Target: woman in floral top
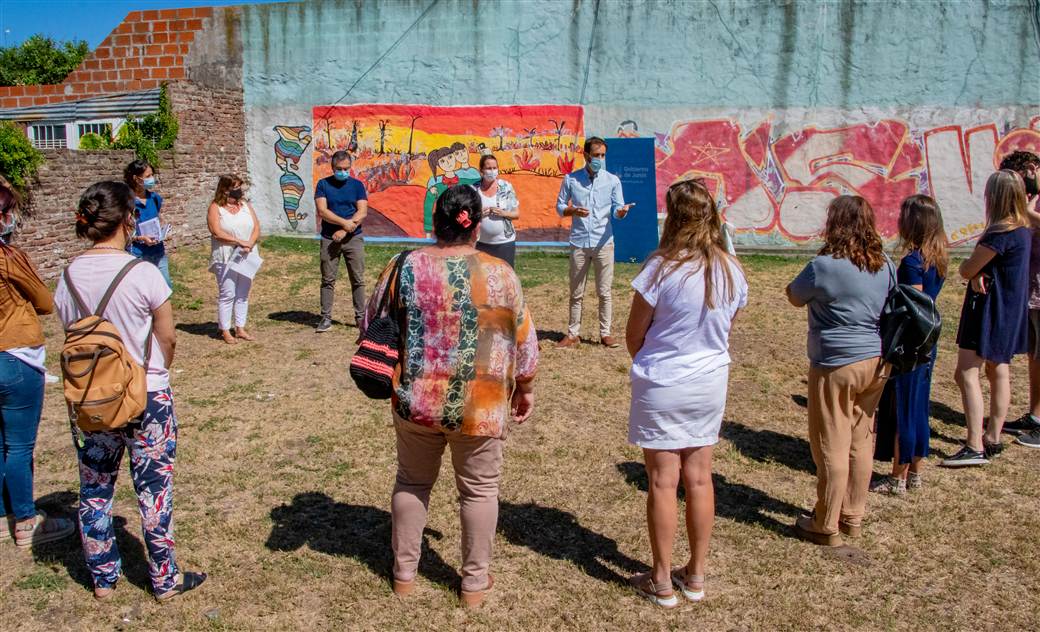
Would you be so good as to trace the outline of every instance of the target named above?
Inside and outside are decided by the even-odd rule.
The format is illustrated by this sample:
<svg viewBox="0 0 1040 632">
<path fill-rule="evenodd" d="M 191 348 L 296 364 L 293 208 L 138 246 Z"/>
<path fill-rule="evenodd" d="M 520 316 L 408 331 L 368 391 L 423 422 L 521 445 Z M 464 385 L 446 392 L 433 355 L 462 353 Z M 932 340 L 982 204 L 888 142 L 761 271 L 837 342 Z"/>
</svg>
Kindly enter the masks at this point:
<svg viewBox="0 0 1040 632">
<path fill-rule="evenodd" d="M 524 303 L 519 279 L 505 262 L 474 249 L 481 215 L 481 201 L 474 187 L 459 184 L 445 191 L 437 200 L 433 220 L 437 244 L 408 254 L 401 268 L 399 293 L 402 307 L 402 361 L 394 379 L 393 413 L 397 437 L 398 469 L 392 500 L 394 571 L 394 592 L 403 596 L 413 592 L 431 488 L 437 478 L 444 449 L 450 447 L 460 497 L 462 530 L 462 596 L 465 606 L 479 606 L 493 582 L 488 571 L 498 512 L 498 490 L 503 458 L 503 443 L 509 419 L 521 424 L 530 416 L 533 406 L 533 386 L 538 350 L 535 327 Z M 370 300 L 362 328 L 377 317 L 378 302 L 388 283 L 396 258 L 386 267 Z"/>
</svg>

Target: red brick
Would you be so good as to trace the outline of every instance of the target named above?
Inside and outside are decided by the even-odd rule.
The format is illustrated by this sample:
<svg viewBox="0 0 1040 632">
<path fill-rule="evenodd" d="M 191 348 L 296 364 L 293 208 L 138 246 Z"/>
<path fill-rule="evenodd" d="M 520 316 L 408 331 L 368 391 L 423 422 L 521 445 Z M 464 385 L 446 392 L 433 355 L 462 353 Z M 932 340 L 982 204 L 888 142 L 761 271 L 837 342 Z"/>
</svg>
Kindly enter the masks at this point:
<svg viewBox="0 0 1040 632">
<path fill-rule="evenodd" d="M 133 32 L 133 24 L 125 21 L 121 22 L 113 32 L 119 34 L 128 34 Z"/>
<path fill-rule="evenodd" d="M 200 19 L 190 19 L 192 20 L 187 20 L 185 28 L 186 30 L 195 31 L 201 30 L 203 26 L 203 21 Z"/>
<path fill-rule="evenodd" d="M 149 70 L 146 68 L 137 68 L 132 70 L 131 77 L 136 80 L 144 79 L 148 79 L 150 76 Z"/>
<path fill-rule="evenodd" d="M 111 49 L 108 47 L 98 47 L 93 53 L 93 57 L 100 59 L 110 58 L 111 54 Z"/>
<path fill-rule="evenodd" d="M 112 57 L 117 58 L 124 58 L 132 55 L 131 54 L 128 46 L 120 46 L 111 48 L 111 53 Z"/>
<path fill-rule="evenodd" d="M 101 60 L 89 58 L 82 62 L 76 69 L 80 71 L 89 71 L 96 70 L 101 68 Z"/>
<path fill-rule="evenodd" d="M 159 11 L 159 19 L 161 20 L 172 19 L 176 17 L 177 13 L 177 9 L 164 9 Z"/>
<path fill-rule="evenodd" d="M 25 94 L 26 91 L 25 86 L 14 86 L 6 87 L 3 89 L 6 96 L 15 97 L 26 95 Z"/>
<path fill-rule="evenodd" d="M 122 34 L 120 35 L 114 35 L 112 38 L 112 44 L 114 47 L 127 46 L 131 44 L 131 36 Z"/>
<path fill-rule="evenodd" d="M 136 22 L 133 26 L 133 33 L 146 33 L 150 31 L 150 26 L 151 26 L 149 22 Z"/>
<path fill-rule="evenodd" d="M 100 60 L 100 68 L 107 70 L 111 70 L 115 68 L 115 60 L 110 59 Z"/>
<path fill-rule="evenodd" d="M 159 10 L 146 10 L 142 12 L 142 20 L 153 21 L 159 19 Z"/>
<path fill-rule="evenodd" d="M 167 20 L 160 20 L 153 23 L 153 33 L 164 32 L 170 31 L 170 22 Z"/>
<path fill-rule="evenodd" d="M 186 72 L 184 66 L 178 66 L 168 69 L 168 78 L 172 80 L 181 79 L 186 78 Z"/>
<path fill-rule="evenodd" d="M 165 44 L 162 51 L 164 55 L 176 55 L 180 53 L 180 45 L 176 44 Z"/>
<path fill-rule="evenodd" d="M 129 57 L 124 59 L 123 67 L 129 69 L 140 68 L 141 64 L 140 58 L 136 57 Z"/>
<path fill-rule="evenodd" d="M 192 18 L 194 14 L 193 9 L 189 8 L 185 8 L 176 10 L 176 19 L 185 19 Z"/>
<path fill-rule="evenodd" d="M 174 57 L 168 55 L 159 58 L 158 62 L 158 66 L 164 68 L 168 68 L 173 66 L 175 62 Z"/>
<path fill-rule="evenodd" d="M 163 54 L 162 46 L 158 45 L 151 45 L 144 48 L 144 54 L 151 56 L 157 56 Z"/>
<path fill-rule="evenodd" d="M 195 17 L 200 18 L 205 18 L 212 17 L 214 11 L 212 7 L 196 7 L 194 10 Z"/>
<path fill-rule="evenodd" d="M 168 76 L 168 72 L 166 68 L 152 68 L 150 71 L 150 77 L 153 79 L 166 79 Z"/>
<path fill-rule="evenodd" d="M 171 41 L 172 38 L 170 33 L 164 32 L 159 33 L 153 33 L 152 36 L 151 43 L 156 44 L 165 44 Z"/>
<path fill-rule="evenodd" d="M 130 11 L 124 19 L 124 22 L 138 22 L 144 19 L 142 11 Z"/>
<path fill-rule="evenodd" d="M 121 86 L 119 82 L 113 81 L 105 81 L 101 86 L 101 90 L 106 93 L 116 92 L 120 91 Z"/>
<path fill-rule="evenodd" d="M 177 34 L 177 40 L 182 43 L 188 43 L 192 42 L 195 38 L 196 34 L 194 31 L 182 31 Z"/>
</svg>

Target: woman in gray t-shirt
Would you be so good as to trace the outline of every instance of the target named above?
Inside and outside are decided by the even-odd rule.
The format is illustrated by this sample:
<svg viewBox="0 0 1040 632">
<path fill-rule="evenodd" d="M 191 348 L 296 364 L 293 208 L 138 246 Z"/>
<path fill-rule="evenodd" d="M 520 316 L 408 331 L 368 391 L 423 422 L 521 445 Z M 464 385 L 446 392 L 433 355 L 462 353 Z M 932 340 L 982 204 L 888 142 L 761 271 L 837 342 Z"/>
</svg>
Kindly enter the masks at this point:
<svg viewBox="0 0 1040 632">
<path fill-rule="evenodd" d="M 841 545 L 841 533 L 856 537 L 861 529 L 872 468 L 874 415 L 888 375 L 881 358 L 881 341 L 878 329 L 880 315 L 895 278 L 894 268 L 883 252 L 882 240 L 876 229 L 873 209 L 863 197 L 840 195 L 829 204 L 823 236 L 824 244 L 817 255 L 787 287 L 787 296 L 795 307 L 807 306 L 809 322 L 808 433 L 818 478 L 818 499 L 812 515 L 799 517 L 794 528 L 800 538 L 819 544 Z"/>
</svg>

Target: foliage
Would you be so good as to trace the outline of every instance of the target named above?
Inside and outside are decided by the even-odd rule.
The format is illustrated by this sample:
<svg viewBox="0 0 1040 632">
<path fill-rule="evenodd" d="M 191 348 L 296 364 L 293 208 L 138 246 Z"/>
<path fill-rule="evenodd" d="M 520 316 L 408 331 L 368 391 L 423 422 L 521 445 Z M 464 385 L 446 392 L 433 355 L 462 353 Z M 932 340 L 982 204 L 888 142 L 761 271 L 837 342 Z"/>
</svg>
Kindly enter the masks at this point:
<svg viewBox="0 0 1040 632">
<path fill-rule="evenodd" d="M 6 121 L 0 121 L 0 173 L 14 186 L 19 189 L 25 189 L 35 175 L 40 164 L 44 160 L 41 152 L 34 148 L 23 130 L 13 123 Z"/>
<path fill-rule="evenodd" d="M 112 141 L 110 138 L 94 133 L 89 133 L 80 137 L 79 142 L 79 150 L 101 150 L 110 149 L 112 145 Z"/>
<path fill-rule="evenodd" d="M 160 93 L 159 107 L 157 111 L 146 115 L 140 119 L 127 119 L 120 129 L 110 147 L 114 149 L 133 149 L 137 157 L 156 167 L 160 166 L 159 151 L 172 148 L 179 132 L 179 124 L 172 110 L 166 86 L 162 86 Z"/>
<path fill-rule="evenodd" d="M 73 41 L 57 42 L 51 38 L 38 34 L 30 37 L 19 46 L 5 47 L 0 48 L 0 86 L 51 84 L 61 83 L 81 62 L 90 52 L 87 42 L 81 40 Z"/>
</svg>

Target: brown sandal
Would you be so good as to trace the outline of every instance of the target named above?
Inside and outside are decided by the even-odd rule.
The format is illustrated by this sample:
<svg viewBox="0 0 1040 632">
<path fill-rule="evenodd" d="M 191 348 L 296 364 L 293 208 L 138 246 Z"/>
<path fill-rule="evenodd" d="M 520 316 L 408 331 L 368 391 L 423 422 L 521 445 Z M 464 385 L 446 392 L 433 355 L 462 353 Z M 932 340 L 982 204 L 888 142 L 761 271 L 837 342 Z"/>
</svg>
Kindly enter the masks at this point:
<svg viewBox="0 0 1040 632">
<path fill-rule="evenodd" d="M 489 572 L 488 577 L 488 583 L 486 587 L 482 589 L 474 591 L 461 590 L 461 601 L 463 606 L 471 609 L 480 607 L 485 599 L 492 589 L 494 584 L 494 577 Z"/>
</svg>

